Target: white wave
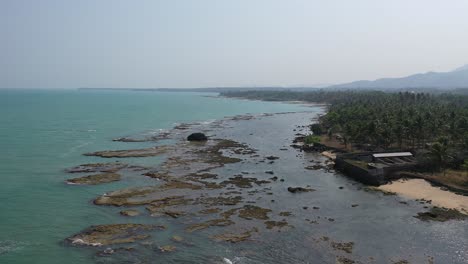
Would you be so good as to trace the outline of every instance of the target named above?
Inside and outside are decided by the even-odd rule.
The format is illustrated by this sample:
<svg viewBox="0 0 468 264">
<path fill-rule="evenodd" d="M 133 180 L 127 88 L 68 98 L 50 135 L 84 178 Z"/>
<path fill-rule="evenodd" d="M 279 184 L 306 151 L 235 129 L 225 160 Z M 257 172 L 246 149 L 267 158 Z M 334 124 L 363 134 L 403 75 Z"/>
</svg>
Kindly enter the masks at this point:
<svg viewBox="0 0 468 264">
<path fill-rule="evenodd" d="M 200 122 L 202 125 L 207 125 L 212 123 L 216 121 L 216 119 L 211 119 L 206 121 Z"/>
<path fill-rule="evenodd" d="M 223 258 L 223 262 L 227 264 L 233 264 L 233 262 L 227 258 Z"/>
<path fill-rule="evenodd" d="M 88 245 L 97 247 L 98 246 L 102 246 L 102 244 L 100 243 L 94 243 L 85 241 L 82 239 L 77 239 L 79 238 L 72 240 L 72 244 L 84 245 Z"/>
<path fill-rule="evenodd" d="M 241 259 L 242 261 L 241 257 L 234 257 L 233 260 L 231 260 L 227 258 L 223 258 L 223 263 L 228 264 L 232 264 L 241 263 Z"/>
<path fill-rule="evenodd" d="M 26 246 L 28 245 L 28 243 L 16 241 L 8 240 L 4 240 L 6 241 L 0 241 L 0 255 L 6 254 L 11 252 L 15 252 L 21 250 Z"/>
</svg>

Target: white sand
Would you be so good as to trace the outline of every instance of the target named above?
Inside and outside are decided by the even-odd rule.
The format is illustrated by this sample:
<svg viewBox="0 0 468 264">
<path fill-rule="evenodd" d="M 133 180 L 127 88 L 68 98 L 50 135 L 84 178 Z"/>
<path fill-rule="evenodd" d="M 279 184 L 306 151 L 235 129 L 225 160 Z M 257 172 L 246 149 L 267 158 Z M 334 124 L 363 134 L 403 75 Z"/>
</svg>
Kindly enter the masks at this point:
<svg viewBox="0 0 468 264">
<path fill-rule="evenodd" d="M 437 187 L 432 186 L 431 184 L 426 181 L 422 179 L 410 179 L 408 180 L 401 180 L 395 181 L 389 184 L 383 185 L 377 188 L 387 191 L 393 192 L 411 199 L 419 199 L 432 200 L 432 204 L 436 206 L 454 209 L 458 210 L 465 213 L 468 213 L 468 196 L 458 195 L 449 191 L 445 191 Z"/>
</svg>

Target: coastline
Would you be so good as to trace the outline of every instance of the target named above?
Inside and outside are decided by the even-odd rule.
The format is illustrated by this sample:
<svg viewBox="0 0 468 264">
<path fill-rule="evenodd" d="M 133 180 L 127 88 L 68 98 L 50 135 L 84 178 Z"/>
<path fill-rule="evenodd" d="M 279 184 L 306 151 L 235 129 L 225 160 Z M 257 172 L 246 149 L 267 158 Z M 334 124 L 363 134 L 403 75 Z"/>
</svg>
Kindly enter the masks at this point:
<svg viewBox="0 0 468 264">
<path fill-rule="evenodd" d="M 404 197 L 415 199 L 420 199 L 433 200 L 434 204 L 449 209 L 454 209 L 468 215 L 468 196 L 458 194 L 464 191 L 438 180 L 432 179 L 426 179 L 422 176 L 415 176 L 414 173 L 401 172 L 410 179 L 402 178 L 395 181 L 376 187 L 381 190 L 395 193 Z M 326 148 L 330 149 L 325 151 L 312 150 L 312 152 L 319 152 L 323 156 L 333 161 L 336 159 L 336 150 L 348 152 L 350 151 L 336 141 L 330 141 L 327 137 L 322 135 L 320 143 Z M 326 114 L 326 107 L 330 104 L 324 103 L 313 103 L 305 101 L 274 101 L 258 99 L 252 99 L 240 97 L 233 97 L 218 95 L 218 97 L 227 98 L 231 98 L 255 101 L 277 102 L 297 104 L 301 104 L 312 107 L 313 106 L 323 107 L 323 114 Z M 431 199 L 432 195 L 436 198 Z M 440 187 L 433 186 L 435 184 Z M 446 188 L 444 190 L 439 187 Z"/>
<path fill-rule="evenodd" d="M 332 154 L 315 152 L 311 153 L 301 152 L 290 145 L 296 134 L 306 132 L 315 112 L 286 113 L 235 116 L 205 124 L 201 123 L 179 125 L 169 133 L 169 138 L 177 142 L 165 155 L 167 159 L 162 164 L 149 169 L 141 168 L 141 175 L 158 183 L 152 186 L 114 190 L 97 197 L 94 201 L 95 206 L 113 206 L 120 215 L 127 215 L 122 209 L 128 210 L 137 209 L 138 216 L 125 216 L 125 219 L 136 219 L 140 222 L 158 223 L 163 220 L 169 226 L 165 232 L 177 238 L 165 243 L 158 240 L 161 235 L 152 233 L 148 225 L 102 225 L 86 229 L 70 237 L 69 241 L 84 241 L 71 246 L 84 246 L 99 243 L 106 245 L 115 240 L 103 240 L 94 228 L 124 237 L 128 236 L 133 249 L 138 251 L 138 258 L 153 254 L 162 248 L 177 252 L 190 250 L 184 243 L 200 243 L 204 245 L 206 239 L 216 241 L 210 248 L 198 248 L 207 254 L 212 252 L 212 247 L 223 248 L 234 244 L 254 246 L 260 253 L 263 247 L 255 242 L 260 241 L 268 248 L 284 248 L 290 236 L 295 236 L 295 249 L 275 258 L 261 253 L 263 259 L 276 263 L 293 259 L 298 261 L 303 258 L 300 252 L 332 262 L 338 258 L 353 261 L 363 261 L 369 256 L 381 262 L 389 258 L 399 259 L 420 260 L 433 253 L 416 254 L 414 249 L 402 249 L 398 252 L 391 251 L 384 255 L 376 255 L 366 249 L 377 244 L 383 249 L 396 246 L 385 240 L 374 241 L 372 237 L 391 227 L 381 230 L 380 217 L 396 219 L 390 225 L 400 226 L 425 208 L 418 203 L 407 207 L 395 202 L 393 198 L 363 191 L 361 185 L 337 173 L 331 168 L 327 167 Z M 205 143 L 189 143 L 184 138 L 193 131 L 203 131 L 211 138 Z M 416 239 L 422 246 L 427 239 L 425 229 L 414 222 L 401 230 L 406 233 L 410 229 L 419 229 Z M 370 234 L 350 233 L 338 230 L 344 225 L 351 230 L 360 230 L 364 227 L 375 226 Z M 133 236 L 128 230 L 137 226 L 143 232 L 142 236 Z M 233 259 L 243 253 L 236 251 L 235 255 L 222 255 L 223 258 Z M 118 259 L 123 255 L 116 248 L 111 257 Z M 155 243 L 149 252 L 140 246 Z M 129 152 L 132 156 L 136 155 L 129 140 Z M 396 234 L 391 239 L 399 242 L 401 234 Z M 245 254 L 246 259 L 255 259 L 255 254 Z M 166 253 L 161 259 L 172 259 L 172 255 Z M 135 170 L 130 166 L 121 171 L 124 176 L 129 169 Z M 210 263 L 218 263 L 219 258 L 214 258 Z M 114 170 L 113 166 L 99 169 Z M 454 225 L 464 227 L 462 221 Z M 442 256 L 436 256 L 437 259 L 448 260 Z M 190 235 L 195 232 L 202 238 Z M 192 251 L 192 256 L 200 254 Z"/>
</svg>

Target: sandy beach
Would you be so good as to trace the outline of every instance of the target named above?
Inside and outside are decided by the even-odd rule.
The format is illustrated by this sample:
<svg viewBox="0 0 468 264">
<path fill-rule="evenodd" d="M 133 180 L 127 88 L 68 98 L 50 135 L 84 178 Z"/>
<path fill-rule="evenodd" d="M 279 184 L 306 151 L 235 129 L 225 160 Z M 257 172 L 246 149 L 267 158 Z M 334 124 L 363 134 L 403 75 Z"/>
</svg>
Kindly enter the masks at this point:
<svg viewBox="0 0 468 264">
<path fill-rule="evenodd" d="M 385 191 L 394 192 L 405 197 L 413 199 L 419 199 L 432 200 L 432 204 L 436 206 L 448 208 L 452 209 L 456 209 L 468 215 L 468 196 L 459 195 L 449 191 L 442 190 L 441 188 L 432 186 L 430 183 L 422 179 L 410 179 L 408 180 L 401 180 L 395 181 L 389 184 L 383 185 L 377 188 Z"/>
</svg>

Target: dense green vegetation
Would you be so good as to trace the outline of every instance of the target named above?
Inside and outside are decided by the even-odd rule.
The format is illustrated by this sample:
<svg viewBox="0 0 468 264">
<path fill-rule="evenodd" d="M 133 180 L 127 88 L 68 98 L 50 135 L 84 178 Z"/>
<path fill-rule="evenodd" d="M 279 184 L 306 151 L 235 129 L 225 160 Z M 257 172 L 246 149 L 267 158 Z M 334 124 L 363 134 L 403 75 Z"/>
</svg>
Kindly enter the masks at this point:
<svg viewBox="0 0 468 264">
<path fill-rule="evenodd" d="M 305 136 L 304 141 L 305 144 L 312 144 L 319 143 L 321 140 L 319 136 L 315 135 L 311 134 L 313 135 L 309 135 Z"/>
<path fill-rule="evenodd" d="M 441 93 L 437 94 L 405 92 L 393 93 L 378 91 L 328 91 L 321 90 L 311 92 L 253 91 L 222 93 L 226 96 L 275 101 L 303 101 L 321 103 L 325 103 L 329 106 L 327 114 L 321 117 L 319 124 L 311 127 L 314 134 L 326 134 L 331 137 L 339 137 L 344 144 L 372 150 L 406 149 L 424 153 L 428 166 L 443 169 L 448 167 L 461 168 L 467 156 L 468 142 L 468 95 Z"/>
</svg>

